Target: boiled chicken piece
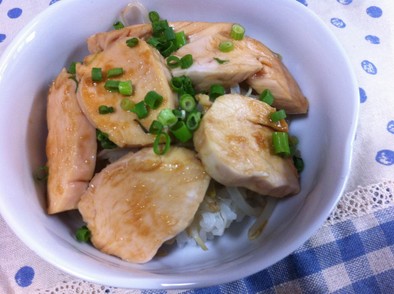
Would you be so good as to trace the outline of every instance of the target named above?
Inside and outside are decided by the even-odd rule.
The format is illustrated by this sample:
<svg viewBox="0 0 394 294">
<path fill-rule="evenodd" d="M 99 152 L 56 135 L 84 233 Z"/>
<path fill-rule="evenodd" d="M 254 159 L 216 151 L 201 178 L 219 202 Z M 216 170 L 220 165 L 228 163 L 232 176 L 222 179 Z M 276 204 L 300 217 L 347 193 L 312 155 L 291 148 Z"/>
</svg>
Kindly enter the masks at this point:
<svg viewBox="0 0 394 294">
<path fill-rule="evenodd" d="M 264 66 L 260 71 L 249 77 L 246 81 L 250 86 L 260 94 L 266 89 L 270 90 L 275 98 L 273 106 L 279 109 L 284 109 L 289 114 L 300 114 L 307 113 L 309 105 L 308 101 L 302 93 L 300 87 L 281 60 L 278 54 L 273 53 L 271 50 L 261 43 L 251 38 L 246 38 L 248 44 L 248 48 L 254 52 Z"/>
<path fill-rule="evenodd" d="M 164 108 L 174 108 L 176 97 L 169 86 L 170 74 L 157 50 L 148 45 L 145 41 L 140 40 L 137 46 L 130 48 L 126 43 L 129 37 L 119 39 L 103 51 L 86 57 L 83 64 L 77 68 L 77 75 L 80 80 L 78 90 L 78 100 L 82 110 L 93 125 L 98 129 L 107 134 L 110 140 L 120 147 L 139 147 L 152 144 L 155 137 L 147 132 L 153 120 L 157 119 L 158 113 Z M 135 103 L 141 102 L 149 91 L 155 91 L 163 97 L 163 101 L 158 109 L 151 109 L 147 118 L 138 119 L 135 113 L 123 110 L 120 105 L 123 98 L 128 98 Z M 134 91 L 131 96 L 124 96 L 118 92 L 108 90 L 104 87 L 106 80 L 132 81 Z M 104 76 L 103 81 L 95 83 L 92 79 L 92 68 L 101 68 Z M 122 75 L 107 79 L 105 74 L 112 68 L 122 68 L 124 72 Z M 100 114 L 98 110 L 100 106 L 114 107 L 114 113 Z"/>
<path fill-rule="evenodd" d="M 48 171 L 49 170 L 47 187 L 48 209 L 48 213 L 52 214 L 72 209 L 76 209 L 81 196 L 86 190 L 94 172 L 95 166 L 97 145 L 95 128 L 91 125 L 82 112 L 78 104 L 76 96 L 76 82 L 70 78 L 71 76 L 64 68 L 52 84 L 49 92 L 47 104 L 47 116 L 48 132 L 46 150 Z"/>
<path fill-rule="evenodd" d="M 197 158 L 195 152 L 185 148 L 173 147 L 164 155 L 160 156 L 155 154 L 151 148 L 146 147 L 135 153 L 129 153 L 116 162 L 109 165 L 94 177 L 87 192 L 83 195 L 79 204 L 79 209 L 92 234 L 91 240 L 95 247 L 104 252 L 134 263 L 145 263 L 152 259 L 161 245 L 188 227 L 205 195 L 210 180 L 201 163 Z"/>
<path fill-rule="evenodd" d="M 184 31 L 190 41 L 175 53 L 181 57 L 187 54 L 192 54 L 194 62 L 190 68 L 186 69 L 177 68 L 172 70 L 173 75 L 178 76 L 185 75 L 190 77 L 198 90 L 208 90 L 211 84 L 218 83 L 228 87 L 232 86 L 245 80 L 253 89 L 260 93 L 266 89 L 270 89 L 275 98 L 274 106 L 280 109 L 284 109 L 288 114 L 302 113 L 306 113 L 308 108 L 308 103 L 306 99 L 303 95 L 298 85 L 278 56 L 260 42 L 247 36 L 238 41 L 231 40 L 230 34 L 232 23 L 179 22 L 173 23 L 175 31 Z M 226 53 L 219 51 L 219 43 L 230 40 L 234 43 L 234 49 Z"/>
<path fill-rule="evenodd" d="M 277 197 L 281 197 L 298 193 L 300 189 L 297 172 L 291 158 L 285 158 L 275 155 L 272 146 L 272 134 L 275 130 L 287 132 L 288 125 L 284 120 L 275 123 L 270 120 L 270 114 L 276 110 L 267 104 L 255 99 L 239 95 L 229 94 L 218 97 L 203 117 L 200 126 L 194 134 L 194 142 L 195 148 L 208 174 L 222 185 L 244 187 L 261 194 Z"/>
</svg>

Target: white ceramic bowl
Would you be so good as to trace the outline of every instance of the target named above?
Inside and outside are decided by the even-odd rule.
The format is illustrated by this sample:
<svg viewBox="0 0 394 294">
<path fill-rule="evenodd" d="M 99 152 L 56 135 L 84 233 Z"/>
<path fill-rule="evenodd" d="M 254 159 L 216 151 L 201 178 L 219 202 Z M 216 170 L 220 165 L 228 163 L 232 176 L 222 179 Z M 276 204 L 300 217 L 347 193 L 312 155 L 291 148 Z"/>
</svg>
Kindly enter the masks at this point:
<svg viewBox="0 0 394 294">
<path fill-rule="evenodd" d="M 18 36 L 2 57 L 0 64 L 0 131 L 2 138 L 0 149 L 0 203 L 1 213 L 9 225 L 26 244 L 44 259 L 68 273 L 93 282 L 121 287 L 144 288 L 178 288 L 201 287 L 232 281 L 262 270 L 285 257 L 304 243 L 323 223 L 343 192 L 350 166 L 352 144 L 356 128 L 358 108 L 358 91 L 353 73 L 344 52 L 328 29 L 305 7 L 294 0 L 205 1 L 201 0 L 180 1 L 143 0 L 144 5 L 150 10 L 156 10 L 165 18 L 170 20 L 225 21 L 242 23 L 246 28 L 247 34 L 260 40 L 283 56 L 285 63 L 297 80 L 310 103 L 309 115 L 292 120 L 291 132 L 299 137 L 301 150 L 306 166 L 302 176 L 302 192 L 295 197 L 284 200 L 277 206 L 263 235 L 258 240 L 250 241 L 246 238 L 245 225 L 236 225 L 225 236 L 210 243 L 208 253 L 196 248 L 175 249 L 167 256 L 143 265 L 131 264 L 101 253 L 89 245 L 78 243 L 74 238 L 74 231 L 82 222 L 77 213 L 67 213 L 57 216 L 48 216 L 45 211 L 44 189 L 33 181 L 32 170 L 45 163 L 45 143 L 46 133 L 45 112 L 46 96 L 49 84 L 63 67 L 87 54 L 85 40 L 90 34 L 108 30 L 128 0 L 111 1 L 107 0 L 66 0 L 51 6 L 28 25 Z"/>
</svg>

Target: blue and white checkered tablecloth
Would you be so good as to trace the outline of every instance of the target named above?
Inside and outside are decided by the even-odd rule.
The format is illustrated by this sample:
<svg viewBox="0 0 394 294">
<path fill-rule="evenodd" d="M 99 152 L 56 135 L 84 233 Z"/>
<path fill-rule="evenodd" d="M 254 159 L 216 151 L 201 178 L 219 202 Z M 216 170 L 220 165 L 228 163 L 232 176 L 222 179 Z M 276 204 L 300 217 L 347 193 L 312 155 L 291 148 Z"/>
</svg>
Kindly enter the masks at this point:
<svg viewBox="0 0 394 294">
<path fill-rule="evenodd" d="M 42 260 L 19 240 L 0 216 L 0 293 L 189 293 L 347 293 L 394 293 L 394 81 L 394 40 L 393 36 L 394 20 L 394 4 L 389 0 L 297 0 L 318 15 L 328 27 L 332 30 L 347 52 L 359 82 L 360 100 L 360 118 L 356 141 L 354 147 L 352 170 L 346 191 L 336 209 L 321 229 L 300 248 L 287 257 L 270 267 L 246 278 L 230 283 L 202 289 L 165 291 L 153 290 L 121 289 L 94 284 L 72 277 Z M 0 0 L 0 55 L 18 33 L 36 14 L 58 1 L 54 0 Z"/>
</svg>

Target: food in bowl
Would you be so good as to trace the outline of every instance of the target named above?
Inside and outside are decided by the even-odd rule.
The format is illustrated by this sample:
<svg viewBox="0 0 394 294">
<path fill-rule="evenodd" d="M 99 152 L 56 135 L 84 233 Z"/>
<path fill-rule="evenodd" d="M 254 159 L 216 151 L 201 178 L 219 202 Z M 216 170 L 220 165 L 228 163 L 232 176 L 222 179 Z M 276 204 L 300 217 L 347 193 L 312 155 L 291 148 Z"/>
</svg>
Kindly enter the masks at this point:
<svg viewBox="0 0 394 294">
<path fill-rule="evenodd" d="M 155 12 L 149 12 L 150 23 L 128 26 L 111 31 L 95 34 L 88 39 L 89 54 L 82 63 L 73 63 L 69 70 L 63 69 L 51 86 L 48 97 L 47 119 L 48 213 L 52 214 L 74 209 L 78 209 L 87 225 L 89 239 L 95 247 L 104 252 L 134 263 L 145 263 L 152 259 L 164 243 L 176 239 L 179 244 L 194 242 L 207 250 L 205 241 L 216 235 L 220 236 L 231 223 L 247 215 L 257 218 L 248 235 L 253 239 L 261 232 L 275 203 L 270 197 L 281 198 L 299 193 L 300 156 L 296 153 L 296 140 L 289 135 L 286 114 L 305 114 L 308 109 L 308 103 L 296 82 L 282 62 L 280 57 L 258 41 L 245 35 L 241 25 L 229 23 L 186 22 L 167 23 Z"/>
</svg>

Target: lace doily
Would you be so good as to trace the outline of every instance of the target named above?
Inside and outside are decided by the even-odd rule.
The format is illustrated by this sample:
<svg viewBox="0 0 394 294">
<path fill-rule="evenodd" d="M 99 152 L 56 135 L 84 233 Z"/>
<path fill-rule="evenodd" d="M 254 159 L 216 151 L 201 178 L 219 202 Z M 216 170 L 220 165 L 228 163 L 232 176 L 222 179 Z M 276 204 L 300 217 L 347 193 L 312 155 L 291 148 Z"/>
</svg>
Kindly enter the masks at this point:
<svg viewBox="0 0 394 294">
<path fill-rule="evenodd" d="M 325 223 L 326 226 L 335 224 L 352 218 L 361 217 L 367 214 L 373 213 L 378 210 L 394 206 L 394 181 L 390 180 L 387 180 L 380 183 L 371 185 L 364 187 L 360 187 L 354 191 L 345 193 L 339 202 L 335 210 L 331 214 Z"/>
</svg>

